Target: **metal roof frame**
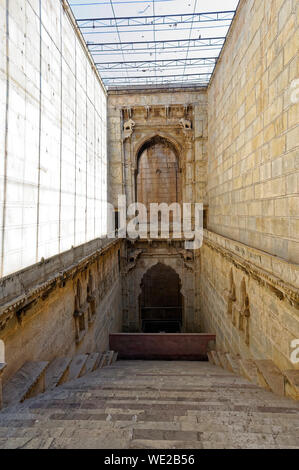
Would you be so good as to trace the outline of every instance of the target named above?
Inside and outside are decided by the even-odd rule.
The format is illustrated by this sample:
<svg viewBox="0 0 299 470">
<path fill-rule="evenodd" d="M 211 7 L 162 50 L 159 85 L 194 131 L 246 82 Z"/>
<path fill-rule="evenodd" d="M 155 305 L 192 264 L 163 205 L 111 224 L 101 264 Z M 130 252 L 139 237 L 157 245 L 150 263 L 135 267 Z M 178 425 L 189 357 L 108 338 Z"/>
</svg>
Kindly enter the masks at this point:
<svg viewBox="0 0 299 470">
<path fill-rule="evenodd" d="M 115 86 L 174 84 L 180 83 L 184 84 L 193 83 L 200 86 L 208 86 L 211 77 L 226 39 L 226 30 L 230 25 L 237 10 L 231 10 L 191 13 L 156 15 L 153 0 L 153 15 L 139 16 L 116 16 L 113 1 L 110 1 L 113 17 L 101 18 L 97 17 L 85 18 L 77 18 L 76 22 L 85 40 L 90 53 L 106 87 Z M 148 33 L 154 36 L 148 40 L 131 40 L 130 34 L 136 31 L 137 35 Z M 204 31 L 208 28 L 219 28 L 220 36 L 204 37 Z M 190 30 L 189 38 L 176 39 L 173 34 L 183 30 Z M 107 34 L 112 34 L 117 38 L 116 42 L 103 40 Z M 197 38 L 191 37 L 191 31 L 196 32 L 195 23 L 200 24 L 197 28 L 200 33 Z M 181 24 L 189 25 L 189 28 L 177 27 Z M 204 57 L 200 57 L 204 51 L 208 51 Z M 171 33 L 168 40 L 167 32 Z M 147 75 L 138 75 L 141 72 Z M 196 69 L 198 73 L 193 73 Z M 128 26 L 131 30 L 127 30 Z"/>
</svg>

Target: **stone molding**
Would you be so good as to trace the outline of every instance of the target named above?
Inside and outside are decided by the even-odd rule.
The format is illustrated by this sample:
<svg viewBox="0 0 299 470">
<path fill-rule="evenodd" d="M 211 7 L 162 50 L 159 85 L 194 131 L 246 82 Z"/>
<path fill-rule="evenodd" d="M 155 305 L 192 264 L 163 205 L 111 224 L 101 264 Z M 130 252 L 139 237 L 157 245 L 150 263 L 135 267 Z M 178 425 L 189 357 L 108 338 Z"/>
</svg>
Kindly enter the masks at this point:
<svg viewBox="0 0 299 470">
<path fill-rule="evenodd" d="M 28 289 L 22 294 L 10 301 L 0 306 L 0 330 L 3 330 L 8 322 L 16 315 L 20 323 L 22 319 L 26 312 L 36 304 L 38 300 L 45 300 L 55 288 L 60 287 L 60 288 L 64 287 L 66 280 L 74 279 L 77 274 L 84 271 L 100 257 L 113 247 L 119 243 L 119 239 L 112 241 L 102 248 L 81 259 L 62 270 L 56 272 L 49 276 L 48 280 Z"/>
<path fill-rule="evenodd" d="M 250 247 L 207 230 L 204 230 L 204 244 L 220 254 L 227 259 L 237 268 L 241 270 L 262 285 L 268 288 L 272 292 L 281 300 L 286 300 L 294 307 L 299 308 L 299 290 L 297 286 L 299 285 L 299 266 L 292 264 L 256 249 Z M 270 271 L 272 268 L 272 274 Z"/>
</svg>

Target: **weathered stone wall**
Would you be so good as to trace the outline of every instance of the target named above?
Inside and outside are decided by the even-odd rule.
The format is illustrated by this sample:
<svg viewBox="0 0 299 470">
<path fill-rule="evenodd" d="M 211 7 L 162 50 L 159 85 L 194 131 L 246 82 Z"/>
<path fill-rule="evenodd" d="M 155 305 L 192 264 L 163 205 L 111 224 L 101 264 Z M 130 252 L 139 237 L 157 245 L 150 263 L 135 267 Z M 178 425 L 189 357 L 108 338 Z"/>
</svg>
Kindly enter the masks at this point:
<svg viewBox="0 0 299 470">
<path fill-rule="evenodd" d="M 109 199 L 117 207 L 117 194 L 126 194 L 129 204 L 137 199 L 135 186 L 139 152 L 148 143 L 154 140 L 158 136 L 170 144 L 175 150 L 178 163 L 182 188 L 181 198 L 183 202 L 205 202 L 206 187 L 207 139 L 207 97 L 206 90 L 201 88 L 171 89 L 163 88 L 159 89 L 139 89 L 109 91 L 108 102 L 108 149 L 109 171 Z M 189 124 L 192 128 L 186 128 Z"/>
<path fill-rule="evenodd" d="M 0 4 L 0 229 L 0 275 L 4 276 L 81 244 L 105 234 L 107 180 L 106 143 L 106 93 L 77 29 L 66 2 L 58 0 L 2 0 Z"/>
<path fill-rule="evenodd" d="M 4 376 L 4 382 L 8 379 L 27 361 L 39 361 L 46 360 L 50 361 L 57 357 L 70 356 L 80 353 L 108 350 L 109 346 L 109 332 L 120 332 L 122 325 L 122 290 L 120 268 L 120 261 L 124 244 L 120 241 L 116 241 L 112 243 L 99 244 L 98 249 L 80 258 L 73 259 L 73 263 L 62 265 L 66 260 L 60 259 L 59 271 L 54 269 L 44 274 L 45 267 L 37 265 L 35 270 L 39 271 L 41 277 L 40 284 L 37 283 L 32 268 L 29 269 L 32 281 L 30 286 L 29 278 L 25 271 L 3 281 L 2 282 L 2 294 L 8 299 L 6 304 L 1 307 L 0 316 L 0 339 L 4 341 L 5 349 L 5 359 L 7 366 Z M 24 279 L 27 285 L 17 296 L 13 295 L 12 288 L 15 279 L 17 287 Z M 73 258 L 67 252 L 63 258 Z M 54 259 L 51 268 L 55 268 Z"/>
<path fill-rule="evenodd" d="M 210 230 L 295 263 L 299 263 L 299 170 L 298 147 L 298 93 L 295 88 L 298 77 L 298 2 L 294 0 L 241 0 L 234 22 L 208 91 L 209 101 L 208 191 L 209 217 L 208 226 Z"/>
<path fill-rule="evenodd" d="M 244 357 L 262 359 L 272 359 L 281 369 L 290 369 L 299 367 L 291 362 L 291 354 L 293 350 L 290 343 L 299 337 L 299 266 L 283 261 L 278 258 L 205 230 L 205 241 L 200 253 L 201 270 L 198 284 L 201 313 L 201 329 L 216 334 L 217 349 L 224 351 L 231 351 Z"/>
</svg>

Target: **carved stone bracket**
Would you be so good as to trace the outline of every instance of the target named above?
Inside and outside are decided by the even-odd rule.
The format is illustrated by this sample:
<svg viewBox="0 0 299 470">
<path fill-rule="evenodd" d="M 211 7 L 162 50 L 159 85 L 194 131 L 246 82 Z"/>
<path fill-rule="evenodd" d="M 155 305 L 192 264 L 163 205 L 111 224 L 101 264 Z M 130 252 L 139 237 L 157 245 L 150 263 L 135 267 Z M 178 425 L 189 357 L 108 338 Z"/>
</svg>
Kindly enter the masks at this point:
<svg viewBox="0 0 299 470">
<path fill-rule="evenodd" d="M 192 128 L 192 122 L 190 120 L 183 118 L 181 118 L 179 122 L 180 126 L 185 130 L 191 130 Z"/>
<path fill-rule="evenodd" d="M 129 253 L 127 266 L 125 268 L 124 273 L 126 274 L 133 269 L 136 265 L 138 259 L 141 255 L 143 252 L 142 248 L 134 251 Z"/>
<path fill-rule="evenodd" d="M 194 253 L 190 250 L 181 250 L 177 252 L 180 254 L 184 261 L 184 266 L 189 270 L 193 272 L 194 270 Z"/>
<path fill-rule="evenodd" d="M 129 120 L 125 121 L 123 131 L 123 136 L 124 140 L 125 140 L 131 137 L 133 133 L 136 123 L 130 118 Z"/>
<path fill-rule="evenodd" d="M 194 136 L 192 127 L 192 123 L 190 120 L 183 118 L 181 119 L 180 119 L 179 123 L 183 130 L 183 132 L 186 141 L 190 142 L 193 140 Z"/>
</svg>

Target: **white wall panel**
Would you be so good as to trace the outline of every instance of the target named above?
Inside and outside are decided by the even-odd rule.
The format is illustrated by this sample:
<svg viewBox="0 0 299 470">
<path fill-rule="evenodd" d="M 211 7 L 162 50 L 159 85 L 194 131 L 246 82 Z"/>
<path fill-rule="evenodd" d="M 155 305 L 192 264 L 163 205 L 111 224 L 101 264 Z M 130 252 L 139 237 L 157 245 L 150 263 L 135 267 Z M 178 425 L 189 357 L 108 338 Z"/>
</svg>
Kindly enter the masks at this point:
<svg viewBox="0 0 299 470">
<path fill-rule="evenodd" d="M 88 60 L 86 53 L 67 15 L 62 8 L 60 0 L 16 0 L 7 2 L 0 0 L 0 39 L 3 46 L 0 50 L 0 242 L 1 255 L 0 262 L 1 275 L 4 276 L 71 248 L 105 234 L 107 191 L 106 95 Z M 9 66 L 7 71 L 6 42 L 6 32 L 8 26 L 9 32 L 8 42 Z"/>
</svg>

